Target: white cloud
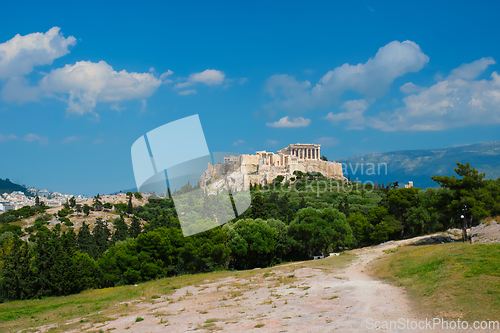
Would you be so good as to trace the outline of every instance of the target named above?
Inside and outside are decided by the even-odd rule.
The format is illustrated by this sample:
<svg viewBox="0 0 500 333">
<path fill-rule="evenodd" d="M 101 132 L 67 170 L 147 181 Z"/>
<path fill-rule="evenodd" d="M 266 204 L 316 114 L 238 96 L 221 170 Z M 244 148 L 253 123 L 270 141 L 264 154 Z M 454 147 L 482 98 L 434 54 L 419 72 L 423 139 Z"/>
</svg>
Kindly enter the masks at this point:
<svg viewBox="0 0 500 333">
<path fill-rule="evenodd" d="M 166 78 L 168 77 L 168 76 L 173 74 L 173 71 L 169 70 L 168 71 L 163 73 L 160 75 L 160 79 L 162 82 L 163 83 L 169 83 L 173 81 L 171 80 Z"/>
<path fill-rule="evenodd" d="M 29 142 L 35 142 L 35 141 L 42 145 L 46 145 L 48 142 L 48 138 L 46 137 L 37 135 L 37 134 L 30 133 L 26 135 L 25 135 L 23 139 L 24 141 Z"/>
<path fill-rule="evenodd" d="M 284 117 L 279 120 L 279 121 L 271 123 L 266 123 L 267 126 L 278 128 L 299 127 L 307 127 L 311 123 L 311 119 L 306 119 L 302 117 L 292 118 L 289 119 L 288 115 Z"/>
<path fill-rule="evenodd" d="M 400 87 L 400 91 L 406 94 L 410 94 L 420 92 L 426 89 L 424 88 L 426 87 L 421 87 L 416 85 L 411 82 L 407 82 L 407 83 Z"/>
<path fill-rule="evenodd" d="M 423 68 L 429 61 L 429 57 L 425 55 L 417 44 L 411 41 L 393 41 L 379 49 L 374 58 L 370 58 L 366 63 L 354 65 L 345 64 L 326 73 L 313 88 L 309 81 L 298 82 L 294 77 L 287 75 L 275 75 L 268 79 L 266 86 L 266 90 L 275 100 L 268 106 L 272 108 L 282 108 L 297 112 L 327 106 L 335 102 L 344 91 L 354 91 L 371 98 L 376 98 L 381 96 L 388 90 L 391 83 L 397 78 L 409 72 L 416 72 Z"/>
<path fill-rule="evenodd" d="M 189 81 L 185 82 L 179 83 L 174 86 L 174 88 L 178 89 L 182 89 L 183 88 L 188 87 L 194 84 L 194 82 Z"/>
<path fill-rule="evenodd" d="M 208 69 L 200 73 L 196 73 L 191 75 L 190 74 L 189 81 L 195 82 L 199 82 L 203 83 L 207 85 L 221 85 L 225 77 L 225 75 L 222 71 L 210 69 Z"/>
<path fill-rule="evenodd" d="M 60 32 L 60 28 L 54 27 L 45 33 L 34 33 L 23 36 L 19 35 L 4 43 L 0 44 L 0 78 L 8 78 L 22 75 L 26 75 L 32 72 L 35 66 L 52 64 L 53 60 L 63 56 L 69 53 L 69 47 L 76 44 L 76 38 L 72 36 L 64 38 Z"/>
<path fill-rule="evenodd" d="M 386 131 L 405 130 L 425 131 L 432 130 L 440 130 L 477 124 L 495 124 L 500 123 L 500 77 L 497 72 L 492 72 L 490 80 L 475 80 L 486 68 L 490 64 L 495 64 L 493 58 L 483 58 L 469 64 L 464 64 L 452 71 L 449 76 L 430 87 L 426 88 L 417 94 L 413 94 L 403 98 L 403 107 L 397 109 L 393 112 L 386 112 L 374 117 L 365 119 L 365 125 Z"/>
<path fill-rule="evenodd" d="M 187 80 L 187 81 L 176 84 L 174 88 L 179 89 L 185 88 L 193 85 L 196 83 L 202 83 L 206 85 L 219 85 L 223 83 L 225 78 L 225 74 L 221 71 L 212 69 L 208 69 L 202 72 L 191 74 Z M 196 92 L 193 90 L 189 90 L 188 89 L 189 93 L 185 93 L 181 92 L 180 95 L 186 95 L 191 94 Z M 240 82 L 240 84 L 244 84 L 246 82 Z"/>
<path fill-rule="evenodd" d="M 192 89 L 191 90 L 187 90 L 181 91 L 177 94 L 181 95 L 185 95 L 196 94 L 197 92 L 196 90 Z"/>
<path fill-rule="evenodd" d="M 365 125 L 365 119 L 363 113 L 369 106 L 366 100 L 350 100 L 352 101 L 347 101 L 340 107 L 348 111 L 334 114 L 335 113 L 329 112 L 323 119 L 330 120 L 333 124 L 337 124 L 341 121 L 348 121 L 348 126 L 347 124 L 346 129 L 364 129 Z"/>
<path fill-rule="evenodd" d="M 135 99 L 144 99 L 150 97 L 158 88 L 162 82 L 152 74 L 148 73 L 142 73 L 128 72 L 124 70 L 117 72 L 109 65 L 104 60 L 97 63 L 87 61 L 80 61 L 73 65 L 66 65 L 65 67 L 53 70 L 40 81 L 39 89 L 42 94 L 47 97 L 57 97 L 64 98 L 68 104 L 66 111 L 82 115 L 87 112 L 92 112 L 98 102 L 118 102 Z"/>
<path fill-rule="evenodd" d="M 65 101 L 68 105 L 66 110 L 71 113 L 83 114 L 88 112 L 92 113 L 97 103 L 104 102 L 114 102 L 110 109 L 119 110 L 118 102 L 135 99 L 144 99 L 150 97 L 158 88 L 161 84 L 171 82 L 166 76 L 173 74 L 170 70 L 162 74 L 157 78 L 153 73 L 142 73 L 128 72 L 124 70 L 117 72 L 103 60 L 97 63 L 86 61 L 78 61 L 73 66 L 69 64 L 61 68 L 51 70 L 49 74 L 40 72 L 43 76 L 38 85 L 32 86 L 24 76 L 32 72 L 35 66 L 52 64 L 53 60 L 69 53 L 69 47 L 76 44 L 76 39 L 71 36 L 65 39 L 60 32 L 60 28 L 55 27 L 44 33 L 35 33 L 24 36 L 17 35 L 7 42 L 0 44 L 0 78 L 7 79 L 2 90 L 2 97 L 5 101 L 22 103 L 36 101 L 42 97 L 55 98 Z M 149 71 L 155 72 L 152 66 Z"/>
<path fill-rule="evenodd" d="M 339 144 L 339 140 L 335 138 L 331 137 L 322 137 L 314 141 L 324 146 L 334 146 Z"/>
<path fill-rule="evenodd" d="M 240 139 L 236 141 L 233 143 L 233 146 L 238 146 L 236 145 L 244 144 L 245 142 L 244 140 Z"/>
<path fill-rule="evenodd" d="M 494 58 L 490 57 L 485 57 L 487 58 L 482 58 L 471 63 L 463 64 L 457 68 L 452 70 L 449 76 L 448 75 L 448 80 L 462 79 L 467 80 L 472 80 L 477 78 L 480 74 L 484 72 L 489 65 L 495 64 Z"/>
</svg>

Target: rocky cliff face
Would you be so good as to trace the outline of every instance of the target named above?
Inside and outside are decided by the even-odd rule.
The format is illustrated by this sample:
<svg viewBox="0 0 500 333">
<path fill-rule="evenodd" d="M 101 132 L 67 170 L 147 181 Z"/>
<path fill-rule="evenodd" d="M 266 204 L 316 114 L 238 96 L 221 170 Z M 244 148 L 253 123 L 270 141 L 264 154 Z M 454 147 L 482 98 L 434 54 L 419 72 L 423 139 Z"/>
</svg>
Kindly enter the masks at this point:
<svg viewBox="0 0 500 333">
<path fill-rule="evenodd" d="M 274 166 L 249 164 L 250 165 L 224 164 L 208 165 L 207 169 L 200 178 L 200 186 L 208 190 L 210 193 L 222 188 L 228 189 L 230 187 L 237 191 L 249 188 L 250 184 L 261 184 L 270 183 L 279 175 L 284 176 L 286 181 L 293 177 L 293 171 L 310 172 L 321 172 L 326 178 L 344 179 L 342 172 L 342 165 L 338 163 L 323 161 L 313 161 L 309 160 L 295 164 L 290 164 L 287 168 Z"/>
</svg>

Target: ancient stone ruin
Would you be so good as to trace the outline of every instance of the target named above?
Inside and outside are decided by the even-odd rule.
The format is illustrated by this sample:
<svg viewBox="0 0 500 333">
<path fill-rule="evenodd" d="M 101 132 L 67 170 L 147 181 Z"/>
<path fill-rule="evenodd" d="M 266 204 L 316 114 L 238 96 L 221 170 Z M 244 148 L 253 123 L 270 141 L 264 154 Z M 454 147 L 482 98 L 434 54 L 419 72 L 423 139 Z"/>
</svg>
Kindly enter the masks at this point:
<svg viewBox="0 0 500 333">
<path fill-rule="evenodd" d="M 304 144 L 296 143 L 282 149 L 277 152 L 258 151 L 252 155 L 249 154 L 235 155 L 224 157 L 224 163 L 212 165 L 209 163 L 207 169 L 200 178 L 200 187 L 215 190 L 222 187 L 230 186 L 237 190 L 248 189 L 250 185 L 258 184 L 262 185 L 269 184 L 279 175 L 283 176 L 285 182 L 294 176 L 294 171 L 300 171 L 304 173 L 311 172 L 321 172 L 326 178 L 344 179 L 341 164 L 336 162 L 324 161 L 320 159 L 320 153 L 321 145 L 315 144 Z"/>
</svg>

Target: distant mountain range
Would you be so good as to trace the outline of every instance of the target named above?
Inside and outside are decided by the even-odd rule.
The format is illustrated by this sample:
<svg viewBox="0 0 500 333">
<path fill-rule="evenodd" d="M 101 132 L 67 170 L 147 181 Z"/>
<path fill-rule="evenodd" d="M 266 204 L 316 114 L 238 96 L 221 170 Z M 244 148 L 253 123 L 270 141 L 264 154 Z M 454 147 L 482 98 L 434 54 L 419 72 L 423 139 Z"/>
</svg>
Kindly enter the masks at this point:
<svg viewBox="0 0 500 333">
<path fill-rule="evenodd" d="M 351 180 L 358 179 L 362 182 L 371 181 L 386 185 L 390 182 L 399 181 L 400 186 L 413 180 L 415 187 L 425 188 L 439 186 L 429 178 L 433 175 L 453 175 L 457 162 L 464 163 L 468 162 L 479 171 L 485 173 L 487 178 L 496 179 L 500 177 L 500 140 L 495 142 L 483 143 L 457 147 L 425 150 L 409 150 L 381 153 L 376 153 L 336 160 L 336 162 L 343 163 L 345 177 L 349 176 Z"/>
<path fill-rule="evenodd" d="M 0 179 L 0 194 L 7 193 L 11 193 L 16 191 L 20 191 L 26 194 L 28 194 L 27 189 L 25 186 L 13 183 L 7 178 L 4 180 L 5 179 Z"/>
</svg>

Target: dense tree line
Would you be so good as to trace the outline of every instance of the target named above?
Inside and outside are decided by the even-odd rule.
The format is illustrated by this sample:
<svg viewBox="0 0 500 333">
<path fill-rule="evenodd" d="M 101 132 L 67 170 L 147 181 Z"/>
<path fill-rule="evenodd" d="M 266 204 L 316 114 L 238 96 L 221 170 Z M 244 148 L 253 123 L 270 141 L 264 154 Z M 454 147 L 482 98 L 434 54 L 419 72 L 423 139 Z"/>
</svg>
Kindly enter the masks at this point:
<svg viewBox="0 0 500 333">
<path fill-rule="evenodd" d="M 52 216 L 44 213 L 44 207 L 27 207 L 0 215 L 0 299 L 4 301 L 71 294 L 90 288 L 101 288 L 135 283 L 169 276 L 225 269 L 248 269 L 273 265 L 286 261 L 311 259 L 314 255 L 326 255 L 330 252 L 371 245 L 394 239 L 408 238 L 457 226 L 477 225 L 482 217 L 500 215 L 500 180 L 485 180 L 483 175 L 469 165 L 457 164 L 457 177 L 432 177 L 442 187 L 423 190 L 416 188 L 399 188 L 396 184 L 363 186 L 354 182 L 331 181 L 319 173 L 296 172 L 288 182 L 279 176 L 271 184 L 251 186 L 252 205 L 244 214 L 222 226 L 188 237 L 183 237 L 173 199 L 151 198 L 145 206 L 132 207 L 132 192 L 127 203 L 117 204 L 114 208 L 121 216 L 109 221 L 97 219 L 93 228 L 84 223 L 76 232 L 65 219 L 79 209 L 77 203 L 71 200 L 59 215 L 67 230 L 61 233 L 61 223 L 49 230 L 46 225 Z M 36 216 L 34 226 L 24 230 L 31 235 L 28 242 L 21 239 L 24 233 L 20 227 L 12 223 L 20 219 Z M 92 210 L 111 209 L 96 196 Z M 222 213 L 202 207 L 201 212 L 213 214 Z M 125 214 L 131 218 L 131 225 L 125 223 Z"/>
</svg>

